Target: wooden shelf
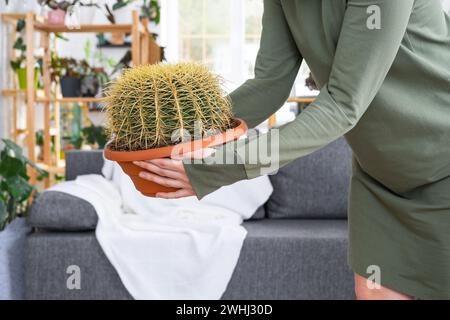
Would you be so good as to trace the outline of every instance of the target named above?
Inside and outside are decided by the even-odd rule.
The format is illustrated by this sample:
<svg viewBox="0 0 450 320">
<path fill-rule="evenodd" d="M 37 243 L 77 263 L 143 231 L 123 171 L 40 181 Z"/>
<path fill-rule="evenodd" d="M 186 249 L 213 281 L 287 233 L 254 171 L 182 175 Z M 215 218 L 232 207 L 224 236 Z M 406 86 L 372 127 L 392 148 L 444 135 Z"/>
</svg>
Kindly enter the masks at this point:
<svg viewBox="0 0 450 320">
<path fill-rule="evenodd" d="M 16 135 L 20 135 L 23 134 L 28 135 L 28 130 L 24 129 L 16 129 Z"/>
<path fill-rule="evenodd" d="M 18 20 L 27 18 L 26 17 L 26 14 L 18 13 L 2 13 L 1 16 L 3 21 L 13 23 L 14 23 Z"/>
<path fill-rule="evenodd" d="M 50 25 L 44 22 L 44 18 L 34 14 L 35 20 L 34 26 L 36 30 L 44 32 L 53 33 L 106 33 L 113 32 L 132 33 L 132 24 L 101 24 L 81 25 L 80 28 L 69 28 L 64 25 Z M 7 22 L 14 23 L 21 19 L 26 19 L 26 14 L 18 13 L 4 13 L 0 15 L 2 16 L 3 21 Z"/>
<path fill-rule="evenodd" d="M 63 97 L 55 99 L 48 99 L 41 96 L 37 96 L 36 98 L 35 96 L 35 102 L 40 103 L 52 102 L 67 103 L 100 103 L 105 101 L 104 97 L 99 98 L 97 97 L 75 97 L 65 98 Z M 2 91 L 2 95 L 5 96 L 14 97 L 20 94 L 25 94 L 27 90 L 15 89 L 5 89 L 3 90 Z"/>
<path fill-rule="evenodd" d="M 100 103 L 105 101 L 105 98 L 87 97 L 80 97 L 76 98 L 60 98 L 55 100 L 61 103 L 68 103 L 72 102 L 85 103 Z"/>
<path fill-rule="evenodd" d="M 132 31 L 132 24 L 102 24 L 82 25 L 78 28 L 69 28 L 63 25 L 59 26 L 57 25 L 52 25 L 41 23 L 35 23 L 35 29 L 41 31 L 51 33 L 106 33 L 110 32 L 131 33 Z"/>
<path fill-rule="evenodd" d="M 18 95 L 19 94 L 25 94 L 26 92 L 25 90 L 17 89 L 3 89 L 2 91 L 2 95 L 5 96 L 13 97 Z"/>
<path fill-rule="evenodd" d="M 36 102 L 41 103 L 51 102 L 68 103 L 100 103 L 105 101 L 105 98 L 87 97 L 73 97 L 71 98 L 60 98 L 52 99 L 40 98 L 36 98 Z"/>
<path fill-rule="evenodd" d="M 40 162 L 37 163 L 37 166 L 42 169 L 50 173 L 51 174 L 58 174 L 62 175 L 65 174 L 65 165 L 64 161 L 60 161 L 60 162 L 57 166 L 53 165 L 48 165 L 44 163 Z"/>
<path fill-rule="evenodd" d="M 26 19 L 27 15 L 26 13 L 3 13 L 2 12 L 1 17 L 4 22 L 12 23 L 15 24 L 18 20 L 25 19 Z M 44 23 L 45 19 L 45 18 L 39 15 L 37 15 L 33 13 L 33 16 L 35 21 L 40 23 Z"/>
<path fill-rule="evenodd" d="M 288 99 L 287 102 L 305 103 L 311 103 L 315 101 L 316 97 L 292 97 Z"/>
<path fill-rule="evenodd" d="M 49 177 L 44 180 L 44 188 L 49 187 L 54 180 L 50 175 L 59 174 L 64 174 L 64 161 L 61 161 L 61 134 L 60 130 L 61 110 L 61 103 L 78 103 L 83 104 L 104 102 L 105 98 L 87 97 L 65 98 L 60 96 L 60 93 L 52 94 L 52 87 L 50 70 L 52 33 L 126 33 L 131 35 L 131 42 L 132 64 L 135 65 L 156 63 L 161 61 L 161 49 L 155 42 L 148 29 L 148 19 L 140 19 L 138 11 L 134 10 L 131 14 L 131 24 L 102 24 L 82 25 L 78 28 L 69 28 L 64 25 L 60 26 L 47 24 L 45 18 L 31 11 L 24 14 L 8 13 L 0 14 L 2 21 L 8 24 L 10 43 L 14 42 L 17 36 L 16 25 L 19 19 L 25 19 L 26 25 L 23 36 L 26 47 L 26 66 L 28 71 L 33 70 L 36 63 L 35 50 L 37 46 L 36 35 L 40 35 L 39 48 L 43 48 L 43 88 L 37 91 L 34 86 L 35 81 L 32 72 L 27 73 L 28 90 L 22 90 L 12 89 L 13 84 L 1 91 L 1 95 L 11 97 L 12 121 L 12 133 L 13 139 L 17 138 L 18 134 L 25 135 L 24 143 L 26 144 L 28 158 L 50 173 Z M 36 110 L 42 111 L 44 124 L 43 133 L 42 159 L 37 162 L 36 147 Z M 20 132 L 17 127 L 18 119 L 26 119 L 26 128 Z M 38 175 L 34 173 L 30 173 L 30 182 L 34 184 Z M 19 107 L 19 102 L 25 104 L 25 108 Z M 83 108 L 82 112 L 86 112 L 88 108 Z"/>
</svg>

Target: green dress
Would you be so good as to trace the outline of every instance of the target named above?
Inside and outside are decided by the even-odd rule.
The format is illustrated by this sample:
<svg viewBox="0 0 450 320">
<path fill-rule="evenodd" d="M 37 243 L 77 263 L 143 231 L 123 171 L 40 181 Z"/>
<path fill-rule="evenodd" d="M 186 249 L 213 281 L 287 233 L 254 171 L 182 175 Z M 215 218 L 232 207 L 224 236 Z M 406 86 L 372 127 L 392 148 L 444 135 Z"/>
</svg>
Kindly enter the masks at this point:
<svg viewBox="0 0 450 320">
<path fill-rule="evenodd" d="M 248 81 L 230 95 L 236 116 L 245 119 L 251 128 L 266 119 L 286 101 L 303 58 L 307 62 L 321 90 L 317 100 L 308 107 L 292 122 L 281 127 L 279 133 L 279 154 L 281 166 L 317 150 L 344 135 L 353 151 L 353 168 L 349 204 L 349 264 L 356 273 L 367 277 L 372 271 L 371 266 L 379 266 L 381 285 L 420 298 L 450 298 L 450 17 L 443 12 L 439 0 L 265 0 L 262 38 L 255 69 L 255 78 Z M 260 175 L 263 164 L 250 162 L 245 151 L 255 147 L 261 139 L 267 139 L 267 134 L 218 149 L 217 154 L 229 155 L 231 149 L 242 163 L 231 165 L 211 165 L 207 159 L 202 163 L 192 164 L 184 163 L 187 173 L 199 198 L 225 185 Z"/>
</svg>

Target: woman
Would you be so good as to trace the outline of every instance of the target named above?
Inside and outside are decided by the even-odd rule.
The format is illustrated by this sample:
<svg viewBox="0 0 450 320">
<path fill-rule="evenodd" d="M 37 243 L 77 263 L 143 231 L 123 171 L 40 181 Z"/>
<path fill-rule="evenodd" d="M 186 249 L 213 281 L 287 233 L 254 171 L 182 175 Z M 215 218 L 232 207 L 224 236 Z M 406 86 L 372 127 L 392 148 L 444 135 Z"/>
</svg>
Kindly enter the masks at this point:
<svg viewBox="0 0 450 320">
<path fill-rule="evenodd" d="M 279 144 L 280 164 L 284 165 L 324 146 L 341 136 L 345 136 L 354 153 L 349 209 L 349 263 L 355 274 L 357 298 L 364 299 L 450 298 L 450 25 L 450 17 L 445 15 L 438 0 L 265 0 L 261 46 L 258 54 L 254 79 L 248 81 L 231 94 L 235 114 L 246 121 L 250 127 L 257 125 L 276 111 L 286 101 L 303 58 L 308 64 L 321 90 L 316 100 L 292 122 L 280 128 Z M 141 164 L 145 170 L 141 177 L 169 186 L 181 188 L 178 192 L 158 195 L 167 199 L 195 195 L 200 198 L 224 185 L 260 175 L 261 164 L 207 165 L 207 158 L 200 164 L 182 164 L 179 160 L 159 160 Z M 268 135 L 263 135 L 238 145 L 234 151 L 244 160 L 245 148 L 254 146 Z M 380 271 L 381 287 L 373 286 L 367 280 L 374 265 Z M 225 153 L 225 148 L 218 148 L 217 153 Z"/>
</svg>

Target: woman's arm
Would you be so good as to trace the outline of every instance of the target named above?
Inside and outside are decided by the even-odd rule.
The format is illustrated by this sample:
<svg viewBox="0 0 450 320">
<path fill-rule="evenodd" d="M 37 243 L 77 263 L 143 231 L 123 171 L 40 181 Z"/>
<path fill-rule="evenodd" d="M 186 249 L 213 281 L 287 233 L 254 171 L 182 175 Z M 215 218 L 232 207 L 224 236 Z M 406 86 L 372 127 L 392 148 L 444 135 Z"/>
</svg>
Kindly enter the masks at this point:
<svg viewBox="0 0 450 320">
<path fill-rule="evenodd" d="M 239 118 L 244 119 L 250 128 L 254 127 L 267 119 L 273 114 L 285 103 L 288 98 L 302 61 L 302 58 L 293 39 L 283 12 L 279 0 L 264 0 L 264 12 L 262 20 L 263 29 L 261 37 L 260 46 L 255 65 L 255 78 L 247 81 L 236 90 L 230 94 L 234 115 Z"/>
<path fill-rule="evenodd" d="M 394 61 L 406 32 L 415 0 L 349 0 L 347 6 L 328 83 L 324 85 L 316 100 L 292 122 L 282 127 L 279 133 L 279 146 L 280 166 L 283 166 L 298 158 L 311 153 L 321 148 L 350 131 L 358 122 L 372 102 L 382 85 Z M 368 21 L 373 12 L 367 10 L 371 6 L 377 6 L 381 12 L 380 29 L 369 28 Z M 252 178 L 260 175 L 260 164 L 249 165 L 245 164 L 245 170 L 248 178 Z M 245 159 L 245 151 L 256 146 L 258 138 L 238 147 L 236 153 Z M 258 139 L 265 139 L 264 135 Z"/>
<path fill-rule="evenodd" d="M 318 150 L 351 130 L 363 115 L 380 89 L 395 59 L 406 31 L 415 0 L 348 0 L 343 22 L 328 83 L 324 85 L 317 99 L 293 121 L 280 129 L 278 149 L 279 157 L 279 165 L 283 166 L 296 159 Z M 239 142 L 232 152 L 231 157 L 237 155 L 242 164 L 229 165 L 211 164 L 208 158 L 204 159 L 204 164 L 185 164 L 182 174 L 190 179 L 189 185 L 200 198 L 224 185 L 230 184 L 243 179 L 256 177 L 262 174 L 260 162 L 251 164 L 248 158 L 249 150 L 256 150 L 260 141 L 270 140 L 270 132 L 257 138 Z M 372 5 L 378 6 L 381 14 L 381 29 L 370 29 L 367 24 L 370 14 L 368 8 Z M 230 144 L 218 149 L 215 153 L 229 155 Z M 270 100 L 270 90 L 267 95 L 260 92 L 254 92 L 257 96 L 264 95 Z M 260 120 L 252 116 L 249 120 L 251 124 Z M 249 104 L 252 97 L 245 94 L 244 96 Z M 272 6 L 279 1 L 265 1 Z M 270 103 L 281 103 L 277 100 Z M 278 70 L 271 70 L 276 74 Z"/>
<path fill-rule="evenodd" d="M 264 0 L 264 12 L 262 21 L 263 29 L 261 37 L 260 46 L 255 65 L 255 78 L 247 81 L 240 87 L 230 94 L 234 115 L 244 120 L 251 129 L 267 119 L 285 103 L 289 95 L 303 59 L 300 54 L 293 39 L 279 0 Z M 221 187 L 247 178 L 244 166 L 240 164 L 212 164 L 206 165 L 185 163 L 184 168 L 197 194 L 201 196 L 209 193 Z"/>
</svg>

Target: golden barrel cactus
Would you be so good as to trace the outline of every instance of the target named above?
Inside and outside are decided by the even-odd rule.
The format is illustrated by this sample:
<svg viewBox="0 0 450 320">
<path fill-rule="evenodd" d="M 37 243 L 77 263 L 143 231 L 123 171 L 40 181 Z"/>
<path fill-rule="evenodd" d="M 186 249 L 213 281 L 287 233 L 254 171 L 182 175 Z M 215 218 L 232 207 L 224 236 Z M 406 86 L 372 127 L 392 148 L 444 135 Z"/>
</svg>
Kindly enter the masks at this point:
<svg viewBox="0 0 450 320">
<path fill-rule="evenodd" d="M 222 81 L 218 76 L 210 73 L 205 66 L 193 63 L 143 65 L 126 70 L 123 75 L 110 85 L 107 94 L 106 103 L 107 125 L 111 140 L 109 147 L 116 151 L 136 151 L 172 145 L 191 139 L 224 131 L 233 126 L 231 105 L 222 88 Z"/>
</svg>

